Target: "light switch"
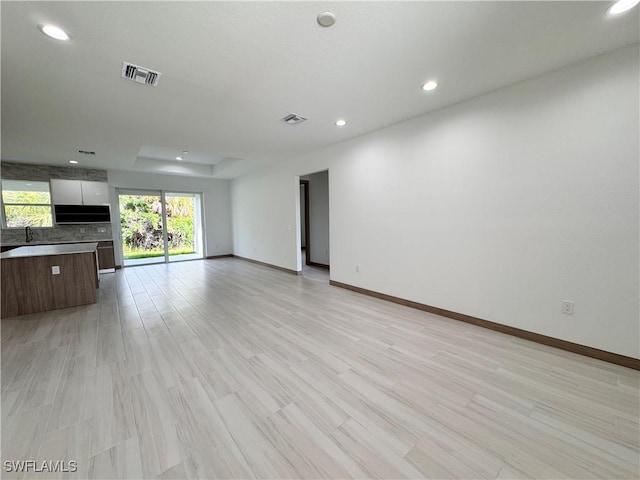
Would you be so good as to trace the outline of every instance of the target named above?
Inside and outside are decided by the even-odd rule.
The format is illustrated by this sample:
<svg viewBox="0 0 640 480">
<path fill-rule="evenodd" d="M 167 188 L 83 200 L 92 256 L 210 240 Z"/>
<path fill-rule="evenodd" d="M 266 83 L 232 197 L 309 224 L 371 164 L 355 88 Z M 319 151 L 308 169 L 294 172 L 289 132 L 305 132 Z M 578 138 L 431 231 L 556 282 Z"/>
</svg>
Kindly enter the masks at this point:
<svg viewBox="0 0 640 480">
<path fill-rule="evenodd" d="M 59 275 L 60 273 L 60 266 L 53 266 L 51 267 L 52 271 L 52 275 Z"/>
</svg>

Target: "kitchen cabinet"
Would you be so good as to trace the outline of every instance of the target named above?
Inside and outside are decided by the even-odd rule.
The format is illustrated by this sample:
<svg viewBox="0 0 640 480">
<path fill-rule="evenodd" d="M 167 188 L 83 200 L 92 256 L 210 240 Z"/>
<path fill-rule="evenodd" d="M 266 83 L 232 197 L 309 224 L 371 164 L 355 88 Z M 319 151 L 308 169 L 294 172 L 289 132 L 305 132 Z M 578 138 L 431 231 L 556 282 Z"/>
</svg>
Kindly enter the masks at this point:
<svg viewBox="0 0 640 480">
<path fill-rule="evenodd" d="M 88 181 L 81 181 L 82 199 L 84 205 L 109 205 L 109 200 L 108 183 L 104 182 Z"/>
<path fill-rule="evenodd" d="M 113 241 L 102 241 L 98 242 L 97 251 L 99 270 L 115 269 L 115 259 Z"/>
<path fill-rule="evenodd" d="M 109 205 L 109 200 L 108 183 L 104 182 L 57 179 L 50 179 L 52 203 L 56 205 Z"/>
<path fill-rule="evenodd" d="M 82 185 L 81 181 L 75 180 L 51 179 L 50 182 L 52 203 L 60 205 L 83 205 L 82 196 Z"/>
</svg>

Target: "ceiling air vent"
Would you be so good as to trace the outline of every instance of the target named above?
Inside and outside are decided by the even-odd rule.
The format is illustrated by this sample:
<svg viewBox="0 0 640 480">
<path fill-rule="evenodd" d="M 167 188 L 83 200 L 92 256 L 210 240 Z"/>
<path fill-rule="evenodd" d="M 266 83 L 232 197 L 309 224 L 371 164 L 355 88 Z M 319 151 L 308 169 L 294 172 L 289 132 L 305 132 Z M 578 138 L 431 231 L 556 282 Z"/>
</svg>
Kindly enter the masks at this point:
<svg viewBox="0 0 640 480">
<path fill-rule="evenodd" d="M 301 123 L 307 120 L 307 119 L 299 115 L 291 113 L 283 118 L 282 119 L 284 122 L 291 125 Z"/>
<path fill-rule="evenodd" d="M 80 154 L 87 155 L 95 155 L 95 151 L 82 150 L 78 150 L 79 155 Z"/>
<path fill-rule="evenodd" d="M 122 78 L 129 79 L 139 83 L 151 86 L 157 86 L 161 74 L 144 67 L 139 66 L 125 62 L 123 62 L 122 73 Z"/>
</svg>

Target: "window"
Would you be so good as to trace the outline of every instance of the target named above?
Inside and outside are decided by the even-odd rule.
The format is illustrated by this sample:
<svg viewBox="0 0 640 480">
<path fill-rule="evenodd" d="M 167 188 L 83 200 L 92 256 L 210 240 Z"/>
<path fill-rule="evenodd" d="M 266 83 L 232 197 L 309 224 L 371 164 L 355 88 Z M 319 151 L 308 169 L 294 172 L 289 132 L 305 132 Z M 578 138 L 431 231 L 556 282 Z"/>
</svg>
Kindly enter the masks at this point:
<svg viewBox="0 0 640 480">
<path fill-rule="evenodd" d="M 19 180 L 2 180 L 2 199 L 3 215 L 6 228 L 20 228 L 28 226 L 33 227 L 52 227 L 52 215 L 50 191 L 48 182 L 27 181 Z"/>
</svg>

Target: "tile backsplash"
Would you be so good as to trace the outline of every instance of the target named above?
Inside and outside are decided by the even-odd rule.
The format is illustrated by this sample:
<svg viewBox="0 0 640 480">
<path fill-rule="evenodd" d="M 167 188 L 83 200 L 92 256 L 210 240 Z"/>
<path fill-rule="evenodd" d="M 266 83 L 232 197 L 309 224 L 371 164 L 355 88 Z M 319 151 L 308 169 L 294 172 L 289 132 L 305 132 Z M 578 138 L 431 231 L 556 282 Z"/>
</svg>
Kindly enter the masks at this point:
<svg viewBox="0 0 640 480">
<path fill-rule="evenodd" d="M 59 225 L 52 228 L 32 228 L 33 237 L 32 244 L 78 241 L 90 241 L 107 240 L 112 239 L 112 229 L 111 224 L 103 224 Z M 2 229 L 0 241 L 2 245 L 22 245 L 26 243 L 25 229 Z"/>
<path fill-rule="evenodd" d="M 43 181 L 47 181 L 53 178 L 63 179 L 101 181 L 107 182 L 107 170 L 90 169 L 58 166 L 14 163 L 1 161 L 1 175 L 3 179 Z M 112 239 L 112 226 L 109 222 L 99 224 L 55 225 L 51 228 L 32 228 L 33 238 L 32 244 L 79 241 L 92 241 Z M 6 229 L 2 228 L 0 241 L 2 245 L 20 245 L 25 244 L 26 237 L 24 229 Z"/>
<path fill-rule="evenodd" d="M 2 178 L 16 180 L 48 181 L 53 178 L 59 179 L 98 181 L 107 182 L 107 171 L 105 170 L 68 167 L 47 165 L 25 164 L 1 161 L 1 170 Z"/>
</svg>

